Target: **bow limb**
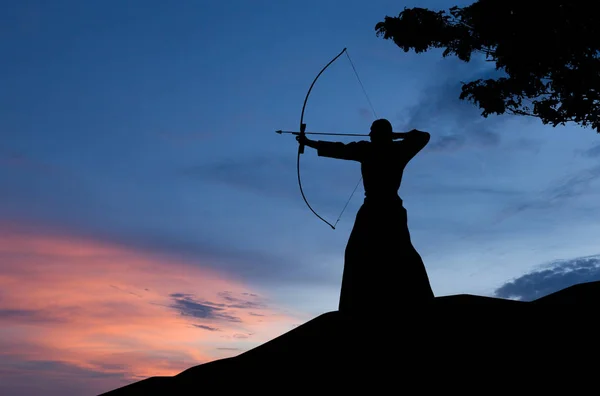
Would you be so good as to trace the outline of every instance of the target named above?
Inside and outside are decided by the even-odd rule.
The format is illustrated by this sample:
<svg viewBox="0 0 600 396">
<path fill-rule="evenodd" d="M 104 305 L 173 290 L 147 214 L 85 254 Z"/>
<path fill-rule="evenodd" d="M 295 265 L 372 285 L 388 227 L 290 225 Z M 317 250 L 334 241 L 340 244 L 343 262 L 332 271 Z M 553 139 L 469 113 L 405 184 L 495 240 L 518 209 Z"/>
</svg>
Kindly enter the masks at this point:
<svg viewBox="0 0 600 396">
<path fill-rule="evenodd" d="M 346 48 L 345 48 L 336 56 L 326 65 L 325 65 L 317 75 L 310 86 L 305 98 L 302 109 L 300 120 L 300 136 L 305 137 L 306 125 L 303 120 L 306 106 L 309 97 L 313 87 L 318 79 L 325 70 L 334 62 L 345 52 L 346 52 Z M 304 144 L 300 143 L 298 150 L 297 161 L 297 172 L 299 188 L 303 199 L 306 204 L 313 214 L 318 218 L 328 225 L 333 229 L 335 229 L 335 225 L 332 224 L 319 215 L 311 206 L 308 201 L 303 191 L 300 174 L 300 155 L 304 153 Z"/>
</svg>

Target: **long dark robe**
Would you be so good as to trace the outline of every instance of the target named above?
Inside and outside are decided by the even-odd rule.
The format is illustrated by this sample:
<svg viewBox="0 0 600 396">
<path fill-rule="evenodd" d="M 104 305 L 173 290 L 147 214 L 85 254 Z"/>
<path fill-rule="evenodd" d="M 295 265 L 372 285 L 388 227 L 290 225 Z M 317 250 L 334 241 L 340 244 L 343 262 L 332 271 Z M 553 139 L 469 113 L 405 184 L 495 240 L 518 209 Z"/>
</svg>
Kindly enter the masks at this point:
<svg viewBox="0 0 600 396">
<path fill-rule="evenodd" d="M 345 259 L 339 308 L 342 312 L 357 313 L 379 310 L 395 309 L 401 306 L 412 306 L 428 301 L 434 297 L 423 261 L 412 244 L 408 228 L 407 213 L 397 192 L 400 186 L 403 172 L 406 165 L 428 142 L 430 135 L 417 133 L 401 141 L 379 144 L 363 141 L 346 144 L 335 142 L 319 142 L 317 155 L 327 157 L 357 161 L 361 163 L 361 169 L 365 191 L 365 200 L 358 212 L 345 252 Z"/>
</svg>

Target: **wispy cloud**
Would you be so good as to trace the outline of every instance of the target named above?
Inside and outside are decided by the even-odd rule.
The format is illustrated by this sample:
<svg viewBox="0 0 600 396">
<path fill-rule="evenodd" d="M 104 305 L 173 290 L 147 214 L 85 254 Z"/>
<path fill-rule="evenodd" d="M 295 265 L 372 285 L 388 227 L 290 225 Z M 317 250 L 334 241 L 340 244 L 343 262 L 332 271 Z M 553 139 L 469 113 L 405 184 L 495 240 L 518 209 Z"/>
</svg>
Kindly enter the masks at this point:
<svg viewBox="0 0 600 396">
<path fill-rule="evenodd" d="M 443 195 L 473 196 L 482 195 L 493 197 L 519 197 L 523 195 L 523 192 L 514 188 L 499 186 L 482 184 L 478 185 L 471 183 L 462 183 L 457 180 L 452 180 L 452 183 L 448 183 L 447 181 L 443 181 L 436 184 L 431 183 L 418 185 L 414 187 L 415 191 L 426 194 Z"/>
<path fill-rule="evenodd" d="M 582 151 L 581 154 L 586 157 L 593 158 L 599 158 L 600 156 L 600 144 L 598 144 L 588 149 Z"/>
<path fill-rule="evenodd" d="M 594 166 L 576 171 L 560 179 L 553 183 L 547 188 L 539 192 L 534 199 L 530 199 L 511 206 L 502 211 L 498 216 L 496 221 L 500 221 L 506 217 L 515 215 L 526 210 L 532 210 L 549 209 L 565 205 L 572 200 L 579 198 L 592 191 L 593 186 L 592 184 L 600 178 L 600 165 Z"/>
<path fill-rule="evenodd" d="M 191 180 L 204 181 L 228 186 L 244 192 L 249 192 L 271 198 L 279 199 L 279 203 L 286 202 L 302 206 L 302 201 L 298 199 L 299 194 L 297 179 L 296 154 L 293 152 L 288 155 L 260 155 L 225 159 L 201 165 L 191 166 L 180 170 L 179 174 Z M 312 152 L 301 160 L 301 175 L 303 188 L 312 203 L 318 206 L 321 211 L 332 210 L 331 216 L 337 216 L 360 177 L 360 169 L 357 164 L 351 164 L 325 158 L 316 158 L 316 153 Z"/>
<path fill-rule="evenodd" d="M 54 317 L 49 313 L 43 310 L 37 310 L 24 308 L 22 309 L 0 309 L 0 321 L 13 321 L 22 323 L 35 325 L 36 323 L 40 324 L 55 323 L 64 323 L 68 322 L 64 318 Z"/>
<path fill-rule="evenodd" d="M 219 329 L 215 327 L 208 326 L 206 325 L 192 324 L 194 327 L 210 331 L 219 331 Z"/>
<path fill-rule="evenodd" d="M 398 118 L 398 129 L 407 130 L 414 128 L 424 130 L 432 128 L 437 132 L 432 135 L 432 140 L 425 149 L 429 151 L 454 151 L 469 147 L 484 148 L 491 148 L 498 147 L 502 140 L 500 135 L 496 130 L 507 118 L 493 116 L 483 118 L 479 109 L 470 102 L 460 100 L 461 85 L 460 79 L 467 79 L 488 78 L 497 72 L 487 70 L 483 72 L 476 72 L 471 76 L 458 76 L 454 71 L 449 77 L 447 72 L 443 72 L 444 81 L 435 81 L 428 87 L 424 89 L 421 97 Z"/>
<path fill-rule="evenodd" d="M 288 182 L 295 176 L 296 169 L 295 156 L 277 156 L 262 155 L 241 158 L 229 158 L 205 164 L 192 166 L 185 168 L 180 171 L 184 176 L 194 179 L 210 181 L 224 184 L 241 189 L 279 197 L 295 197 L 296 191 L 292 189 L 296 185 Z"/>
<path fill-rule="evenodd" d="M 453 151 L 457 150 L 461 148 L 465 145 L 466 139 L 464 136 L 458 135 L 448 135 L 446 136 L 442 136 L 438 138 L 434 138 L 434 141 L 427 145 L 427 149 L 430 151 Z"/>
<path fill-rule="evenodd" d="M 495 291 L 496 297 L 516 299 L 527 301 L 531 301 L 571 286 L 581 283 L 600 280 L 600 255 L 582 257 L 566 260 L 558 260 L 540 267 L 531 272 L 521 276 L 506 283 Z"/>
</svg>

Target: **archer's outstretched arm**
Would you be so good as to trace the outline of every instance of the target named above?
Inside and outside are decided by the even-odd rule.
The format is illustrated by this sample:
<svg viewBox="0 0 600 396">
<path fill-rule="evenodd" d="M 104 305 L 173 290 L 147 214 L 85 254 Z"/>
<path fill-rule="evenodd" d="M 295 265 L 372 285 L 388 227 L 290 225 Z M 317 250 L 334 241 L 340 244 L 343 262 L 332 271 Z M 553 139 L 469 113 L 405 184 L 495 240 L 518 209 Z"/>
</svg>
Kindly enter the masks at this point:
<svg viewBox="0 0 600 396">
<path fill-rule="evenodd" d="M 317 141 L 311 140 L 305 137 L 303 138 L 299 136 L 297 138 L 298 142 L 303 142 L 307 146 L 316 149 L 319 156 L 339 159 L 359 161 L 361 160 L 361 153 L 364 151 L 361 149 L 362 145 L 358 142 L 347 143 L 324 141 Z"/>
</svg>

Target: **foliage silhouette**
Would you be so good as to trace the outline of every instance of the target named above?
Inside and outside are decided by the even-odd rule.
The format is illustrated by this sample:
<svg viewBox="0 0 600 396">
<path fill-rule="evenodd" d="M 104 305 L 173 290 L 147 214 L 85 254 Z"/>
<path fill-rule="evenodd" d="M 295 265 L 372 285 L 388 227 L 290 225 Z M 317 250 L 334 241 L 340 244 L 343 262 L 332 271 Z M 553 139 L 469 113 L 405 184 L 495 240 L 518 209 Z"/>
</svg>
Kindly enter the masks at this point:
<svg viewBox="0 0 600 396">
<path fill-rule="evenodd" d="M 584 127 L 590 126 L 600 134 L 600 26 L 598 22 L 595 3 L 578 0 L 566 2 L 540 2 L 535 8 L 531 2 L 511 0 L 480 0 L 463 8 L 455 6 L 446 11 L 434 11 L 423 8 L 406 8 L 396 17 L 388 17 L 375 25 L 376 35 L 392 41 L 406 52 L 422 53 L 434 48 L 444 48 L 443 57 L 453 55 L 468 63 L 474 54 L 484 54 L 487 61 L 495 62 L 497 69 L 505 72 L 507 76 L 494 79 L 479 79 L 463 84 L 460 99 L 469 101 L 479 106 L 482 116 L 507 113 L 539 118 L 544 124 L 561 125 L 572 122 Z"/>
</svg>

